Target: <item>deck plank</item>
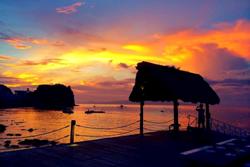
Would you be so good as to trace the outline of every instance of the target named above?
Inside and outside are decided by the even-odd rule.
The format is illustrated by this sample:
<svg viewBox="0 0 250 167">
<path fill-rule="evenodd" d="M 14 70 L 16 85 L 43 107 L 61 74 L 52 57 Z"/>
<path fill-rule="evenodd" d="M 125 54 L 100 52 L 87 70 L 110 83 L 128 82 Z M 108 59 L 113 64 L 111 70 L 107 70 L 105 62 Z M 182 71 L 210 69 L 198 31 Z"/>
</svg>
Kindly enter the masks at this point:
<svg viewBox="0 0 250 167">
<path fill-rule="evenodd" d="M 19 166 L 24 167 L 51 167 L 49 166 L 58 167 L 68 167 L 66 166 L 75 167 L 112 167 L 116 166 L 123 167 L 135 167 L 142 166 L 146 167 L 157 166 L 159 167 L 168 165 L 171 166 L 183 166 L 184 162 L 180 156 L 181 152 L 202 146 L 207 145 L 207 143 L 198 142 L 187 134 L 181 134 L 176 136 L 170 133 L 164 132 L 155 132 L 153 133 L 148 133 L 142 138 L 138 135 L 125 136 L 112 138 L 100 139 L 91 141 L 79 142 L 72 145 L 67 144 L 48 147 L 31 149 L 0 153 L 0 166 L 11 167 Z M 229 138 L 228 136 L 221 137 L 214 137 L 212 141 L 219 142 Z"/>
</svg>

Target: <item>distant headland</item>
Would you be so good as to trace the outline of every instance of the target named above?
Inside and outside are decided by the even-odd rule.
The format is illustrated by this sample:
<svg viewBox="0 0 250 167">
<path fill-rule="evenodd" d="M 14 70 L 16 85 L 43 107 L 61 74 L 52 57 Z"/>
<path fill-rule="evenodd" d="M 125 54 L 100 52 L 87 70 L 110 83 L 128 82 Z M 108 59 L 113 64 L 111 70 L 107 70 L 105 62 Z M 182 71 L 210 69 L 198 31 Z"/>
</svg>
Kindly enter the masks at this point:
<svg viewBox="0 0 250 167">
<path fill-rule="evenodd" d="M 33 107 L 41 109 L 62 109 L 66 107 L 73 107 L 75 104 L 74 95 L 72 90 L 70 86 L 66 86 L 61 84 L 49 85 L 39 85 L 36 89 L 35 91 L 30 91 L 29 89 L 25 90 L 17 90 L 13 93 L 9 87 L 0 84 L 0 108 L 4 108 L 23 107 Z"/>
</svg>

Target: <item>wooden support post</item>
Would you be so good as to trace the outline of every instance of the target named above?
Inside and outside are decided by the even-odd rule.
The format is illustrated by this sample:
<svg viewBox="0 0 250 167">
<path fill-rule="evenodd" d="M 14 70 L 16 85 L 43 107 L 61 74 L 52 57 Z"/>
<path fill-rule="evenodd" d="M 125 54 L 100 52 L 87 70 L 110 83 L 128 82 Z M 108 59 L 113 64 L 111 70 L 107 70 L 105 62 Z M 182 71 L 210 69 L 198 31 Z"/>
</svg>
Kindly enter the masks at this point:
<svg viewBox="0 0 250 167">
<path fill-rule="evenodd" d="M 141 101 L 140 104 L 140 135 L 143 136 L 144 135 L 143 132 L 143 120 L 144 122 L 143 115 L 143 111 L 144 101 Z"/>
<path fill-rule="evenodd" d="M 174 106 L 174 131 L 179 131 L 178 114 L 178 107 L 179 103 L 178 105 L 178 100 L 174 100 L 173 102 Z"/>
<path fill-rule="evenodd" d="M 76 122 L 75 120 L 71 120 L 71 124 L 70 135 L 70 144 L 73 144 L 74 142 L 74 133 Z"/>
<path fill-rule="evenodd" d="M 210 104 L 206 103 L 206 128 L 207 130 L 211 130 L 210 124 L 210 120 L 211 116 L 209 109 L 209 105 Z"/>
</svg>

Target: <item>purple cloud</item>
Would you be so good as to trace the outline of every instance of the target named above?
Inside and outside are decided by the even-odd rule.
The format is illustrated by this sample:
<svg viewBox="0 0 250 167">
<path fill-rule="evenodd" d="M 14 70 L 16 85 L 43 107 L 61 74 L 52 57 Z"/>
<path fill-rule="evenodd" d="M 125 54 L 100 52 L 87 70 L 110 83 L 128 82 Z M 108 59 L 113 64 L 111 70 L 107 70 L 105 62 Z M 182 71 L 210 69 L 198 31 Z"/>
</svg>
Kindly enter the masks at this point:
<svg viewBox="0 0 250 167">
<path fill-rule="evenodd" d="M 78 7 L 79 7 L 85 4 L 84 2 L 77 2 L 73 4 L 68 6 L 56 8 L 56 12 L 59 13 L 66 14 L 70 14 L 76 12 Z"/>
</svg>

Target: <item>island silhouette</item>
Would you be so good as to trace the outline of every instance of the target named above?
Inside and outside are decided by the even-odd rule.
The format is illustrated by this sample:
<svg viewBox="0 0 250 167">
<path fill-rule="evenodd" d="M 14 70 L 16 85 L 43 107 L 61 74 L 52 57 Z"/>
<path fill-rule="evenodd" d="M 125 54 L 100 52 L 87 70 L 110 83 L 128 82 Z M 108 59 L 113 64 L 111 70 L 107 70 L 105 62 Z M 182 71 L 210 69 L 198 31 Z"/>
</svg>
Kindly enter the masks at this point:
<svg viewBox="0 0 250 167">
<path fill-rule="evenodd" d="M 67 107 L 72 107 L 75 105 L 74 94 L 70 86 L 66 86 L 62 84 L 56 84 L 52 85 L 40 85 L 33 91 L 28 90 L 30 89 L 24 90 L 17 90 L 13 93 L 11 89 L 4 85 L 0 85 L 0 108 L 24 107 L 33 107 L 41 109 L 56 109 L 60 110 Z"/>
</svg>

